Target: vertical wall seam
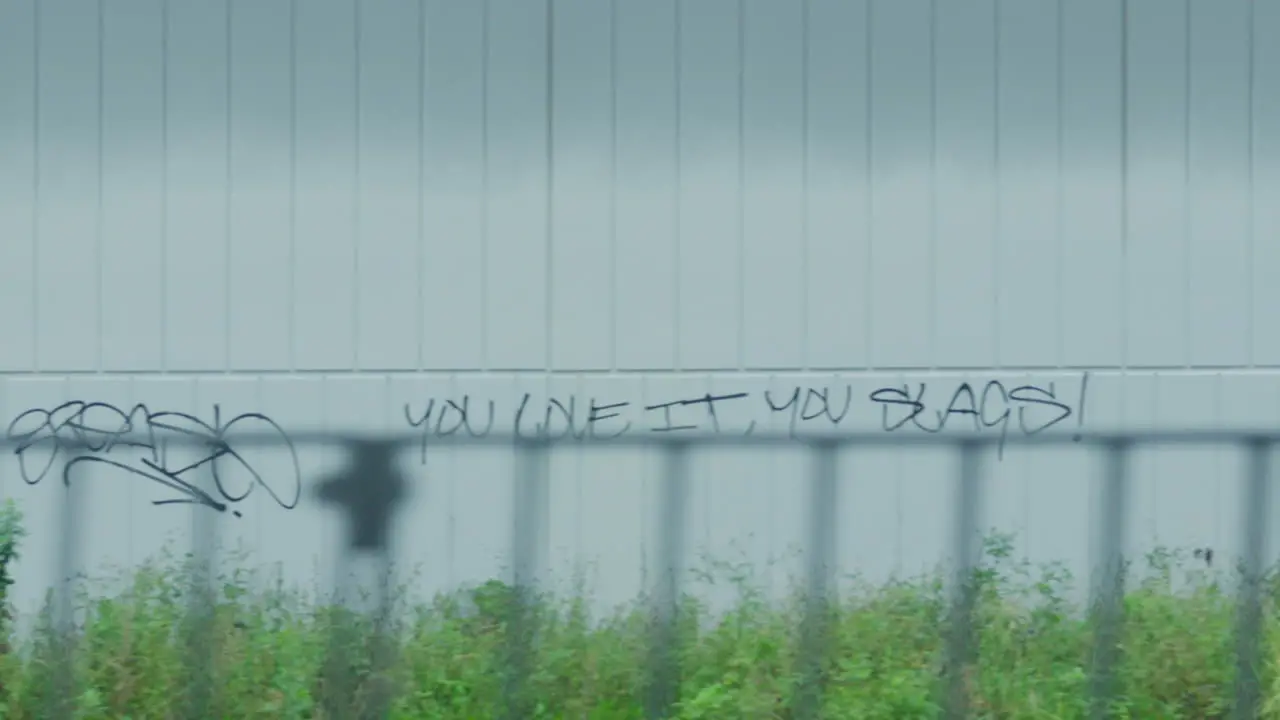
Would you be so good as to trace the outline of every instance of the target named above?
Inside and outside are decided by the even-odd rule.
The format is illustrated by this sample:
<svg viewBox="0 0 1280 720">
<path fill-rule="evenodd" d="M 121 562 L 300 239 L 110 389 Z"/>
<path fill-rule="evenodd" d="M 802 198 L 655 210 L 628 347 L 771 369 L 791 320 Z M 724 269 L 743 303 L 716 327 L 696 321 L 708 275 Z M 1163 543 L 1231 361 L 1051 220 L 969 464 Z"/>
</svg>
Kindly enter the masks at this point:
<svg viewBox="0 0 1280 720">
<path fill-rule="evenodd" d="M 1182 139 L 1183 181 L 1182 228 L 1183 290 L 1183 364 L 1188 370 L 1193 367 L 1193 354 L 1192 293 L 1193 289 L 1192 252 L 1193 235 L 1191 225 L 1193 219 L 1192 156 L 1191 148 L 1192 86 L 1193 19 L 1190 0 L 1184 0 L 1183 114 Z"/>
<path fill-rule="evenodd" d="M 874 34 L 873 29 L 875 0 L 865 0 L 863 17 L 864 45 L 864 139 L 866 161 L 863 174 L 864 184 L 864 230 L 866 239 L 865 258 L 863 269 L 863 295 L 865 366 L 867 372 L 873 371 L 875 367 L 874 331 L 875 323 L 875 295 L 873 286 L 875 250 L 874 202 L 875 160 L 874 142 L 875 138 L 873 105 L 874 99 Z"/>
<path fill-rule="evenodd" d="M 97 301 L 95 311 L 96 333 L 96 368 L 99 373 L 104 369 L 104 353 L 105 339 L 103 306 L 104 302 L 104 278 L 103 269 L 104 247 L 104 232 L 103 228 L 105 212 L 104 191 L 104 140 L 105 136 L 104 127 L 105 89 L 104 66 L 105 19 L 104 0 L 98 0 L 96 4 L 97 16 L 97 24 L 96 28 L 97 50 L 96 87 L 97 94 L 96 151 L 96 169 L 97 177 L 95 219 L 95 251 L 96 259 L 95 288 Z"/>
<path fill-rule="evenodd" d="M 672 238 L 673 275 L 675 279 L 672 325 L 673 329 L 673 371 L 678 372 L 682 369 L 680 345 L 682 336 L 681 307 L 683 299 L 681 289 L 682 284 L 681 251 L 683 223 L 681 215 L 683 204 L 682 192 L 683 176 L 682 138 L 683 84 L 683 33 L 682 29 L 683 9 L 683 0 L 673 0 L 674 19 L 674 72 L 675 136 L 673 146 L 675 161 L 675 181 L 673 185 L 674 201 L 674 230 Z"/>
<path fill-rule="evenodd" d="M 426 101 L 428 76 L 427 63 L 428 21 L 427 0 L 419 0 L 417 21 L 418 59 L 417 92 L 417 134 L 418 140 L 416 169 L 417 201 L 416 234 L 416 270 L 417 276 L 416 311 L 415 315 L 417 335 L 417 370 L 422 373 L 425 368 L 425 351 L 427 339 L 426 316 L 426 265 L 427 261 L 426 242 L 426 159 L 428 143 L 426 116 Z"/>
<path fill-rule="evenodd" d="M 223 270 L 224 312 L 223 324 L 224 336 L 224 354 L 223 373 L 230 373 L 232 366 L 232 297 L 233 285 L 232 281 L 233 203 L 233 82 L 233 14 L 234 0 L 225 0 L 225 35 L 224 48 L 225 62 L 224 113 L 225 155 L 224 159 L 223 218 Z"/>
<path fill-rule="evenodd" d="M 992 195 L 994 239 L 992 246 L 993 330 L 994 348 L 993 369 L 1005 368 L 1002 343 L 1001 310 L 1002 295 L 1000 288 L 1003 241 L 1003 186 L 1001 128 L 1002 130 L 1001 109 L 1003 95 L 1001 86 L 1002 74 L 1001 70 L 1002 54 L 1001 0 L 994 0 L 992 20 L 993 25 L 993 173 L 994 191 Z"/>
<path fill-rule="evenodd" d="M 169 206 L 169 147 L 170 143 L 169 110 L 169 73 L 168 69 L 169 49 L 170 0 L 161 0 L 161 183 L 161 271 L 164 276 L 161 280 L 161 372 L 166 373 L 169 368 L 169 314 L 168 310 L 169 288 L 167 277 L 169 264 L 170 211 Z"/>
<path fill-rule="evenodd" d="M 297 0 L 289 0 L 289 61 L 288 66 L 289 84 L 289 189 L 288 210 L 289 222 L 288 251 L 289 259 L 288 282 L 289 291 L 287 308 L 289 332 L 288 351 L 288 367 L 291 372 L 298 371 L 297 354 L 297 204 L 297 126 L 298 122 L 297 101 Z"/>
<path fill-rule="evenodd" d="M 363 73 L 362 42 L 362 0 L 353 0 L 352 21 L 352 37 L 354 62 L 353 85 L 353 172 L 351 187 L 351 201 L 352 223 L 350 238 L 352 242 L 352 274 L 351 361 L 353 370 L 359 372 L 361 368 L 361 314 L 362 304 L 361 279 L 362 205 L 363 195 L 362 78 Z"/>
<path fill-rule="evenodd" d="M 1066 286 L 1065 273 L 1065 249 L 1066 241 L 1064 225 L 1064 176 L 1066 169 L 1064 148 L 1065 140 L 1065 13 L 1064 8 L 1066 0 L 1057 0 L 1056 6 L 1055 91 L 1056 115 L 1055 140 L 1056 146 L 1055 228 L 1056 298 L 1055 307 L 1057 315 L 1057 368 L 1064 368 L 1066 363 L 1065 316 L 1063 311 Z"/>
<path fill-rule="evenodd" d="M 938 238 L 938 137 L 939 133 L 937 72 L 937 29 L 938 17 L 937 0 L 930 0 L 928 33 L 929 37 L 929 186 L 928 196 L 929 306 L 929 368 L 935 372 L 938 366 L 938 275 L 937 260 Z"/>
<path fill-rule="evenodd" d="M 1247 53 L 1246 70 L 1246 170 L 1248 186 L 1248 208 L 1246 217 L 1247 269 L 1248 304 L 1247 308 L 1249 360 L 1247 366 L 1251 369 L 1257 366 L 1257 280 L 1256 275 L 1257 257 L 1256 210 L 1257 192 L 1256 188 L 1257 170 L 1255 155 L 1256 149 L 1256 119 L 1257 107 L 1256 90 L 1257 38 L 1255 21 L 1256 7 L 1253 1 L 1249 0 L 1247 4 L 1245 33 Z"/>
<path fill-rule="evenodd" d="M 807 373 L 811 368 L 812 331 L 810 318 L 811 308 L 811 294 L 808 289 L 810 285 L 812 272 L 811 251 L 811 229 L 809 219 L 811 208 L 811 131 L 810 126 L 811 104 L 811 59 L 810 55 L 811 33 L 811 0 L 801 0 L 801 90 L 802 94 L 800 111 L 801 213 L 800 221 L 801 249 L 801 282 L 804 289 L 800 296 L 801 304 L 800 326 L 801 330 L 800 363 L 803 371 Z"/>
<path fill-rule="evenodd" d="M 487 372 L 491 366 L 489 336 L 491 321 L 490 313 L 489 216 L 490 158 L 489 131 L 490 17 L 491 11 L 490 0 L 480 0 L 481 4 L 481 109 L 481 180 L 480 225 L 481 267 L 481 323 L 480 342 L 481 356 L 480 367 Z"/>
<path fill-rule="evenodd" d="M 554 366 L 555 296 L 554 286 L 555 280 L 554 264 L 555 258 L 555 205 L 556 181 L 555 158 L 555 44 L 556 0 L 546 0 L 545 11 L 545 106 L 544 110 L 545 156 L 545 171 L 544 202 L 545 207 L 544 228 L 545 237 L 544 252 L 544 372 L 549 374 Z"/>
<path fill-rule="evenodd" d="M 610 335 L 609 370 L 616 373 L 618 366 L 618 294 L 617 290 L 618 278 L 618 194 L 617 190 L 618 170 L 618 113 L 617 70 L 618 58 L 617 45 L 618 41 L 617 18 L 618 0 L 610 0 L 609 21 L 609 33 L 610 139 L 609 234 L 610 311 Z"/>
<path fill-rule="evenodd" d="M 1129 107 L 1130 57 L 1130 36 L 1129 29 L 1130 9 L 1129 0 L 1122 0 L 1119 7 L 1120 19 L 1120 136 L 1120 217 L 1121 265 L 1118 279 L 1120 286 L 1120 307 L 1124 310 L 1119 313 L 1121 326 L 1120 351 L 1122 373 L 1129 364 L 1129 314 L 1128 250 L 1130 230 L 1129 203 L 1129 133 L 1130 111 Z"/>
<path fill-rule="evenodd" d="M 745 0 L 737 0 L 737 38 L 736 110 L 737 188 L 737 229 L 736 246 L 737 322 L 736 334 L 737 352 L 736 370 L 743 372 L 746 366 L 747 285 L 746 280 L 746 163 L 747 159 L 746 146 L 746 18 L 747 8 Z"/>
<path fill-rule="evenodd" d="M 33 279 L 32 300 L 32 313 L 33 317 L 31 345 L 32 357 L 32 370 L 36 373 L 41 372 L 40 353 L 40 297 L 38 281 L 40 269 L 41 222 L 40 209 L 42 199 L 41 188 L 41 147 L 42 136 L 40 125 L 42 114 L 40 110 L 41 64 L 41 0 L 32 0 L 33 21 L 32 26 L 33 43 L 32 80 L 32 141 L 33 145 L 32 168 L 33 199 L 31 213 L 33 233 L 32 238 L 31 275 Z"/>
</svg>

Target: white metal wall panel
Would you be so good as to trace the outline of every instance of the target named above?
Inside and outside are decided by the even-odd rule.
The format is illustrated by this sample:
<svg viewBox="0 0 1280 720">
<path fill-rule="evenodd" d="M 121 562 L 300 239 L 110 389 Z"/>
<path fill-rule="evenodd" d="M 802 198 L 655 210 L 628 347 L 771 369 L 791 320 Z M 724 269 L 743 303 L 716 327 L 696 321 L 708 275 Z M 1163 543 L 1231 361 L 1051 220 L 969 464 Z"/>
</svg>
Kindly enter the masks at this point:
<svg viewBox="0 0 1280 720">
<path fill-rule="evenodd" d="M 970 0 L 686 0 L 425 0 L 0 0 L 0 418 L 78 400 L 223 418 L 259 412 L 284 426 L 403 430 L 431 410 L 423 432 L 454 425 L 463 406 L 477 427 L 511 428 L 527 392 L 525 420 L 566 429 L 560 402 L 583 430 L 592 406 L 622 404 L 594 430 L 645 432 L 664 423 L 663 402 L 746 394 L 717 404 L 719 428 L 879 428 L 910 410 L 871 399 L 923 395 L 925 428 L 972 429 L 973 417 L 944 414 L 965 381 L 994 431 L 1021 432 L 1055 418 L 1046 390 L 1071 411 L 1066 426 L 1255 425 L 1280 421 L 1280 283 L 1280 6 L 1245 0 Z M 440 588 L 500 572 L 510 504 L 510 455 L 435 451 L 405 460 L 419 482 L 397 539 L 401 560 L 421 567 L 423 587 Z M 651 531 L 654 457 L 612 450 L 556 456 L 550 551 L 557 568 L 593 562 L 592 584 L 607 602 L 634 594 Z M 846 566 L 878 577 L 935 563 L 948 540 L 947 460 L 939 453 L 878 451 L 849 455 L 842 486 L 840 544 Z M 764 563 L 802 540 L 802 456 L 718 451 L 700 459 L 693 536 L 702 552 L 749 559 L 779 587 L 786 575 Z M 1027 555 L 1084 566 L 1093 465 L 1081 452 L 1008 450 L 992 471 L 987 522 L 1018 532 Z M 1231 451 L 1165 450 L 1140 457 L 1131 544 L 1233 547 L 1239 460 Z M 187 531 L 188 518 L 147 481 L 103 470 L 90 486 L 89 565 L 136 562 Z M 327 572 L 341 537 L 339 518 L 306 497 L 288 511 L 260 487 L 225 517 L 226 534 L 303 581 Z M 0 491 L 27 507 L 33 531 L 17 588 L 32 600 L 49 578 L 60 489 L 52 479 L 25 485 L 21 465 L 42 466 L 54 446 L 0 459 Z M 296 472 L 283 451 L 254 456 L 254 469 L 280 488 L 331 469 L 335 454 L 305 451 Z M 709 426 L 705 404 L 673 405 L 673 422 Z M 111 411 L 98 406 L 84 422 L 110 428 Z M 136 454 L 117 448 L 110 457 L 136 465 Z"/>
</svg>

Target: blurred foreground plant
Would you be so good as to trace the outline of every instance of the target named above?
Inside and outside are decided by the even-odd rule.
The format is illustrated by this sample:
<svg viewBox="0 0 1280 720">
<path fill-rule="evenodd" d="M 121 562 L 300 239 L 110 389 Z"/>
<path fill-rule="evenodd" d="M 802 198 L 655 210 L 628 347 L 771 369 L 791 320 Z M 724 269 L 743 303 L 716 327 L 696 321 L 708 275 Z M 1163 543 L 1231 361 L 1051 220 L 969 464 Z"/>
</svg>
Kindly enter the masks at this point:
<svg viewBox="0 0 1280 720">
<path fill-rule="evenodd" d="M 529 633 L 529 675 L 521 690 L 530 718 L 642 719 L 651 618 L 639 602 L 599 616 L 584 596 L 534 598 L 513 625 L 514 591 L 500 581 L 418 602 L 401 591 L 392 618 L 382 625 L 336 609 L 317 594 L 287 587 L 277 578 L 241 568 L 223 575 L 214 615 L 209 667 L 213 687 L 212 716 L 227 718 L 321 718 L 360 713 L 389 694 L 391 718 L 487 718 L 500 716 L 505 695 L 504 672 L 516 630 Z M 970 681 L 975 715 L 984 718 L 1082 718 L 1088 715 L 1088 668 L 1093 632 L 1091 615 L 1070 601 L 1072 578 L 1059 565 L 1033 566 L 1014 553 L 1011 537 L 991 536 L 978 575 L 975 615 L 978 650 L 974 665 L 963 669 Z M 1146 560 L 1151 572 L 1126 596 L 1121 683 L 1115 718 L 1223 718 L 1229 713 L 1234 669 L 1231 631 L 1236 606 L 1217 577 L 1193 562 L 1183 585 L 1180 554 L 1161 550 Z M 864 720 L 936 717 L 948 593 L 939 573 L 874 586 L 854 579 L 833 610 L 828 626 L 830 654 L 820 665 L 826 691 L 822 717 Z M 188 650 L 180 634 L 190 586 L 184 559 L 162 558 L 126 573 L 123 589 L 83 596 L 75 665 L 78 718 L 173 718 L 187 678 L 183 669 Z M 681 666 L 674 718 L 788 718 L 798 680 L 802 596 L 773 599 L 760 592 L 749 571 L 736 567 L 729 582 L 737 601 L 716 611 L 694 597 L 709 588 L 694 586 L 683 600 L 674 637 Z M 0 718 L 43 718 L 47 668 L 37 631 L 1 667 Z M 1265 686 L 1279 690 L 1276 583 L 1270 583 L 1265 610 Z M 343 683 L 336 686 L 330 673 L 335 628 L 342 630 Z M 389 667 L 370 661 L 390 641 Z M 1270 702 L 1262 716 L 1280 718 L 1280 703 Z M 724 573 L 710 572 L 702 582 L 716 585 Z"/>
</svg>

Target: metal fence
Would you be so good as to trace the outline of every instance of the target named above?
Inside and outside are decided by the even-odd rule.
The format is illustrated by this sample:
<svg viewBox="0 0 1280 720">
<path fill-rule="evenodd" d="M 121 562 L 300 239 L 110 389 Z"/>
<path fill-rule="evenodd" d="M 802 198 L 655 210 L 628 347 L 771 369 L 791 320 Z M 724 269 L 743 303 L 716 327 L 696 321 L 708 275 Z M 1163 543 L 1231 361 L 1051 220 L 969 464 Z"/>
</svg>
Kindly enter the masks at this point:
<svg viewBox="0 0 1280 720">
<path fill-rule="evenodd" d="M 1242 528 L 1243 553 L 1236 646 L 1235 713 L 1240 718 L 1256 717 L 1261 701 L 1258 673 L 1271 450 L 1280 446 L 1280 433 L 1239 430 L 1204 431 L 1043 433 L 1025 436 L 909 435 L 880 433 L 794 436 L 790 434 L 622 436 L 581 443 L 572 439 L 456 435 L 434 441 L 440 445 L 472 445 L 513 448 L 516 453 L 512 526 L 513 589 L 505 670 L 505 718 L 520 720 L 534 716 L 523 693 L 534 636 L 528 624 L 536 561 L 535 550 L 546 516 L 537 509 L 548 501 L 548 454 L 553 445 L 576 444 L 588 453 L 593 446 L 640 445 L 665 456 L 659 518 L 659 573 L 649 595 L 653 620 L 645 706 L 647 718 L 669 718 L 682 670 L 673 651 L 685 555 L 690 451 L 708 446 L 805 446 L 814 463 L 807 490 L 810 497 L 805 610 L 801 630 L 801 683 L 791 712 L 794 718 L 818 718 L 822 703 L 829 608 L 835 589 L 838 469 L 840 451 L 875 446 L 946 446 L 955 452 L 954 563 L 945 657 L 940 680 L 946 718 L 969 717 L 969 699 L 963 669 L 974 659 L 974 573 L 980 559 L 979 519 L 986 451 L 1003 442 L 1033 445 L 1082 445 L 1102 454 L 1105 478 L 1098 535 L 1089 539 L 1099 572 L 1090 592 L 1096 634 L 1090 670 L 1091 716 L 1104 718 L 1116 693 L 1124 579 L 1122 544 L 1128 518 L 1129 458 L 1135 447 L 1205 445 L 1242 448 L 1248 457 Z M 290 434 L 295 445 L 342 445 L 349 459 L 344 469 L 316 483 L 314 497 L 337 506 L 347 518 L 346 567 L 358 556 L 371 557 L 390 575 L 389 536 L 408 481 L 396 467 L 399 453 L 421 448 L 422 436 L 363 436 L 328 433 Z M 60 628 L 73 628 L 72 578 L 82 540 L 79 536 L 81 510 L 73 484 L 67 483 L 61 515 L 59 565 L 54 617 Z M 217 555 L 216 513 L 197 501 L 192 522 L 192 555 L 198 566 L 208 568 Z M 197 680 L 211 655 L 212 641 L 200 635 L 209 593 L 191 593 L 191 668 Z M 49 717 L 71 717 L 73 643 L 67 643 L 52 676 L 65 685 L 50 694 Z M 350 680 L 352 653 L 337 623 L 326 668 L 337 697 Z M 214 687 L 197 683 L 181 712 L 183 717 L 207 717 Z M 277 445 L 280 435 L 230 434 L 218 442 L 239 447 Z M 385 619 L 391 611 L 386 583 L 378 584 L 373 620 Z M 389 689 L 374 701 L 369 717 L 385 717 L 391 698 Z M 337 597 L 352 596 L 352 573 L 338 572 Z M 211 441 L 177 433 L 163 439 L 173 444 L 207 444 Z M 394 660 L 369 644 L 371 668 Z M 91 451 L 94 444 L 82 436 L 70 445 Z"/>
</svg>

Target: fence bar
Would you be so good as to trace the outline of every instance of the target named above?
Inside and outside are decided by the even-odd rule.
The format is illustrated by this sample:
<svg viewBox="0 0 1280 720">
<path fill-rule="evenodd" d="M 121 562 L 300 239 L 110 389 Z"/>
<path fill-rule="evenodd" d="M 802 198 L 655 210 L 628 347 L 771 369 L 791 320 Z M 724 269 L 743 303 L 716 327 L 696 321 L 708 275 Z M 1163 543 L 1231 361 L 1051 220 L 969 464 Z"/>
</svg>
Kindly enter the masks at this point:
<svg viewBox="0 0 1280 720">
<path fill-rule="evenodd" d="M 689 448 L 686 444 L 678 443 L 667 446 L 658 520 L 658 565 L 652 603 L 653 622 L 651 639 L 648 684 L 645 700 L 645 717 L 649 720 L 662 720 L 669 717 L 671 709 L 677 700 L 680 674 L 677 649 L 677 632 L 684 565 L 687 524 Z"/>
<path fill-rule="evenodd" d="M 218 515 L 202 504 L 193 504 L 191 518 L 192 547 L 189 583 L 187 642 L 187 704 L 185 717 L 200 718 L 213 716 L 214 675 L 216 604 L 215 591 Z M 215 458 L 209 465 L 210 479 L 219 459 Z"/>
<path fill-rule="evenodd" d="M 810 483 L 811 506 L 808 519 L 810 532 L 806 600 L 800 646 L 801 684 L 796 693 L 793 717 L 802 720 L 817 719 L 821 713 L 825 664 L 829 658 L 829 637 L 830 604 L 834 588 L 837 524 L 838 446 L 830 441 L 815 444 L 812 458 L 814 465 Z"/>
<path fill-rule="evenodd" d="M 1234 716 L 1240 720 L 1257 718 L 1261 701 L 1258 670 L 1261 662 L 1260 636 L 1262 631 L 1262 587 L 1264 579 L 1264 556 L 1267 533 L 1267 513 L 1269 506 L 1270 463 L 1271 445 L 1265 441 L 1254 440 L 1247 443 L 1247 483 L 1244 496 L 1242 539 L 1244 553 L 1236 634 L 1236 679 Z"/>
<path fill-rule="evenodd" d="M 981 547 L 978 537 L 978 516 L 982 501 L 981 457 L 982 445 L 970 440 L 963 440 L 959 446 L 957 496 L 953 543 L 956 555 L 956 561 L 946 661 L 946 680 L 945 717 L 957 720 L 969 717 L 968 671 L 973 659 L 973 610 L 976 599 L 975 571 L 978 564 Z"/>
<path fill-rule="evenodd" d="M 1118 441 L 1111 444 L 1106 451 L 1104 482 L 1102 490 L 1102 523 L 1096 556 L 1101 575 L 1094 585 L 1092 606 L 1096 613 L 1096 620 L 1091 673 L 1091 717 L 1100 720 L 1111 716 L 1111 706 L 1119 691 L 1117 684 L 1117 670 L 1120 660 L 1120 634 L 1123 618 L 1124 583 L 1126 569 L 1122 551 L 1129 500 L 1128 476 L 1129 442 Z"/>
<path fill-rule="evenodd" d="M 85 486 L 84 482 L 88 467 L 80 467 L 78 481 L 72 482 L 72 476 L 79 463 L 73 458 L 63 468 L 63 486 L 65 491 L 59 514 L 60 547 L 57 557 L 57 588 L 53 618 L 53 671 L 48 689 L 48 717 L 52 720 L 68 720 L 74 716 L 76 710 L 74 700 L 77 696 L 74 657 L 76 641 L 74 615 L 75 578 L 79 570 L 81 546 L 80 530 L 82 523 Z"/>
<path fill-rule="evenodd" d="M 1138 431 L 1108 431 L 1079 429 L 1071 432 L 1048 430 L 1032 433 L 1012 433 L 973 438 L 975 443 L 992 447 L 1106 447 L 1118 442 L 1148 446 L 1206 447 L 1238 444 L 1242 437 L 1252 437 L 1280 445 L 1280 431 L 1243 427 L 1238 429 L 1181 429 Z M 421 450 L 424 429 L 411 432 L 373 435 L 347 432 L 315 431 L 288 431 L 288 441 L 296 448 L 368 442 L 373 438 L 403 450 Z M 936 447 L 943 442 L 934 434 L 874 431 L 845 432 L 832 431 L 805 434 L 812 441 L 830 440 L 840 445 L 855 444 L 868 447 Z M 749 434 L 680 433 L 679 442 L 688 442 L 699 447 L 794 447 L 797 437 L 792 433 L 760 430 Z M 206 439 L 156 427 L 145 432 L 133 431 L 111 435 L 113 446 L 140 445 L 144 447 L 161 439 L 175 447 L 208 444 Z M 494 432 L 488 434 L 457 432 L 451 435 L 431 433 L 430 440 L 437 447 L 511 447 L 512 435 Z M 591 438 L 591 446 L 646 448 L 658 447 L 675 442 L 674 438 L 662 440 L 643 433 L 634 432 L 615 435 L 598 435 Z M 278 446 L 281 442 L 280 433 L 233 430 L 220 435 L 222 442 L 240 449 Z M 91 449 L 88 443 L 73 437 L 58 437 L 59 446 L 68 452 Z M 563 437 L 547 438 L 548 445 L 581 445 L 581 436 L 567 432 Z M 0 448 L 13 449 L 21 444 L 19 440 L 0 437 Z"/>
<path fill-rule="evenodd" d="M 531 673 L 536 631 L 535 603 L 540 565 L 549 505 L 549 444 L 543 439 L 518 441 L 515 459 L 516 466 L 514 475 L 512 544 L 513 572 L 512 595 L 507 609 L 510 615 L 506 633 L 507 666 L 504 687 L 504 712 L 507 720 L 526 720 L 534 715 L 527 696 L 527 681 Z"/>
<path fill-rule="evenodd" d="M 354 713 L 367 718 L 385 717 L 390 697 L 385 671 L 389 663 L 389 643 L 385 631 L 390 609 L 390 534 L 393 512 L 406 498 L 405 480 L 395 467 L 396 442 L 368 439 L 349 442 L 349 464 L 315 486 L 316 499 L 334 505 L 346 516 L 348 536 L 346 546 L 335 558 L 334 595 L 335 604 L 332 608 L 328 654 L 325 660 L 323 693 L 320 700 L 326 716 L 347 717 Z M 375 587 L 374 607 L 367 607 L 359 590 L 370 583 Z M 369 663 L 364 671 L 357 669 L 366 659 Z"/>
</svg>

